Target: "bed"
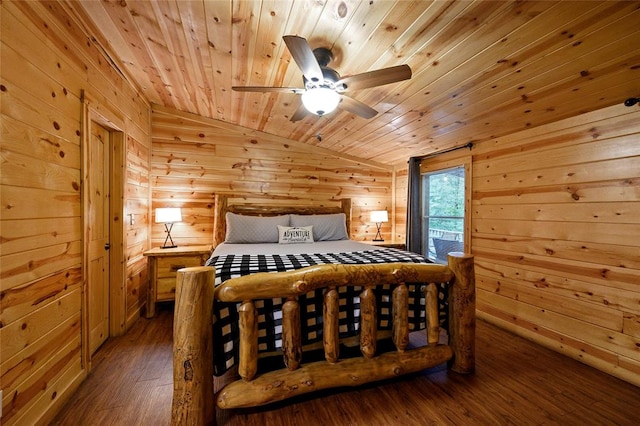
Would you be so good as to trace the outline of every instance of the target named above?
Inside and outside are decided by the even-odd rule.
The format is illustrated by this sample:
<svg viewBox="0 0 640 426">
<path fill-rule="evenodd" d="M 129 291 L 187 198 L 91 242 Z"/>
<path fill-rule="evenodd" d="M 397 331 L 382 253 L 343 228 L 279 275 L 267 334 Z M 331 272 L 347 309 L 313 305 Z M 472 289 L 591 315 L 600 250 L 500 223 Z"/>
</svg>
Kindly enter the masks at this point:
<svg viewBox="0 0 640 426">
<path fill-rule="evenodd" d="M 446 266 L 430 263 L 421 256 L 401 250 L 371 246 L 350 240 L 351 202 L 347 199 L 334 206 L 308 207 L 260 206 L 231 202 L 229 196 L 216 195 L 213 241 L 216 248 L 206 266 L 178 270 L 174 324 L 174 389 L 172 407 L 172 424 L 209 424 L 214 422 L 216 406 L 222 409 L 258 406 L 333 387 L 355 386 L 419 371 L 445 363 L 456 373 L 472 373 L 475 366 L 475 287 L 472 255 L 451 252 Z M 213 377 L 230 372 L 239 376 L 214 395 Z M 425 330 L 427 345 L 415 348 L 409 345 L 409 332 Z"/>
</svg>

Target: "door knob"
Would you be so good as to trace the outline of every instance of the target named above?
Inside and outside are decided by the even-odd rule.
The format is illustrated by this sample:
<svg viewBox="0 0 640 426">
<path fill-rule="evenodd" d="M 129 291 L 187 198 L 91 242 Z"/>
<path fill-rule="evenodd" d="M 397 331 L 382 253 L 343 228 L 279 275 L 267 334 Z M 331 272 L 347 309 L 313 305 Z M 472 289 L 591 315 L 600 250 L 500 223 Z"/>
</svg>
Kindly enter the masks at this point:
<svg viewBox="0 0 640 426">
<path fill-rule="evenodd" d="M 105 243 L 104 248 L 106 249 L 104 250 L 108 250 L 110 249 L 110 245 L 109 243 Z"/>
</svg>

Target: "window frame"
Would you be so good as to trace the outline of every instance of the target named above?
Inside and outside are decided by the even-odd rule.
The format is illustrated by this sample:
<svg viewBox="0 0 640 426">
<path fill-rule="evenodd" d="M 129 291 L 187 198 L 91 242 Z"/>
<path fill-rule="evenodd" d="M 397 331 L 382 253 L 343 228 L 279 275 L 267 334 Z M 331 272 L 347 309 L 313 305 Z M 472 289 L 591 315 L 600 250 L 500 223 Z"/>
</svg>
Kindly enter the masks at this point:
<svg viewBox="0 0 640 426">
<path fill-rule="evenodd" d="M 465 152 L 464 157 L 456 156 L 453 158 L 445 158 L 437 157 L 423 161 L 420 166 L 421 186 L 421 197 L 425 194 L 422 184 L 423 175 L 441 172 L 463 166 L 465 175 L 464 184 L 464 207 L 463 230 L 463 251 L 466 253 L 471 253 L 471 205 L 472 183 L 472 177 L 471 156 Z M 428 244 L 424 244 L 425 241 L 425 235 L 428 231 L 425 220 L 424 207 L 427 200 L 423 200 L 420 207 L 420 211 L 422 227 L 423 255 L 433 261 L 437 259 L 429 257 Z M 426 241 L 428 243 L 428 235 Z"/>
</svg>

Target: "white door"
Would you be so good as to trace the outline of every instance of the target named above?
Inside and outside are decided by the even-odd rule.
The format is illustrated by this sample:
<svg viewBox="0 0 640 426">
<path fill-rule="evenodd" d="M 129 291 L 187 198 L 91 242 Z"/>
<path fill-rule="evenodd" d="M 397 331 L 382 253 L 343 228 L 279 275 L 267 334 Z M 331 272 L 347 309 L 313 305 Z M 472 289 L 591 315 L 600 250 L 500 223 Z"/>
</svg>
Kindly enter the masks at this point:
<svg viewBox="0 0 640 426">
<path fill-rule="evenodd" d="M 87 288 L 89 339 L 89 347 L 92 355 L 109 336 L 109 171 L 109 131 L 97 123 L 92 121 L 87 163 L 88 167 L 88 196 L 85 205 L 88 209 L 88 257 Z"/>
</svg>

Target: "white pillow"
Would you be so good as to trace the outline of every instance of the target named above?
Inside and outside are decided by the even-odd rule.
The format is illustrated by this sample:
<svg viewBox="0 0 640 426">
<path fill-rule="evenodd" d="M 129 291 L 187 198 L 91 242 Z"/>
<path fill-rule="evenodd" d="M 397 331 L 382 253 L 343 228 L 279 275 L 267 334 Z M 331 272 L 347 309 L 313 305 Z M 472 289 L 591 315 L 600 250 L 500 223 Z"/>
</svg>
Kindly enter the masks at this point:
<svg viewBox="0 0 640 426">
<path fill-rule="evenodd" d="M 315 241 L 323 241 L 348 240 L 349 238 L 346 227 L 346 215 L 343 213 L 335 213 L 337 214 L 304 215 L 290 214 L 291 220 L 290 225 L 298 227 L 305 226 L 313 226 L 313 236 Z"/>
<path fill-rule="evenodd" d="M 312 226 L 299 227 L 290 227 L 278 225 L 279 241 L 277 241 L 281 244 L 298 243 L 314 243 L 313 235 L 313 231 Z"/>
<path fill-rule="evenodd" d="M 290 221 L 289 215 L 271 216 L 258 216 L 242 215 L 228 212 L 226 215 L 226 230 L 225 243 L 278 243 L 279 238 L 277 225 L 288 226 Z"/>
</svg>

